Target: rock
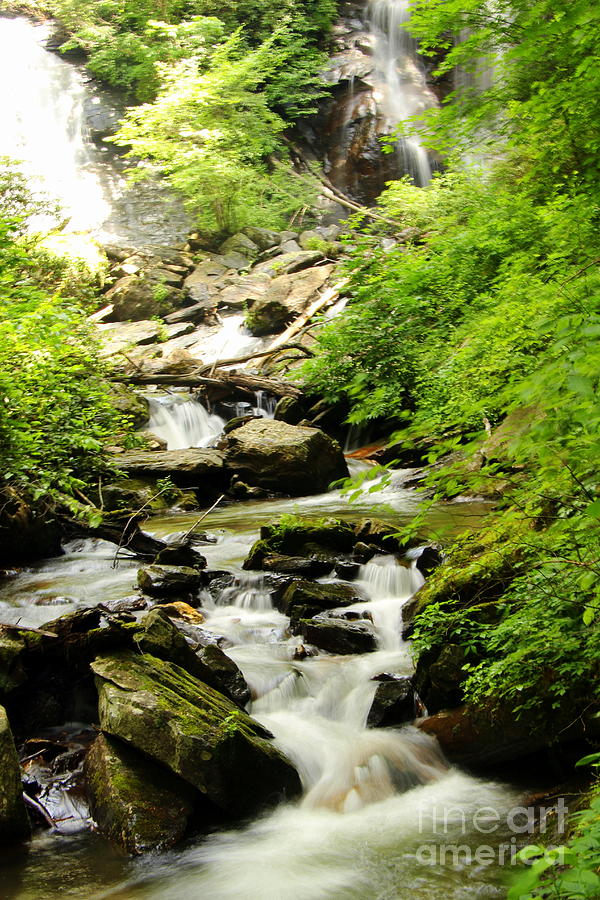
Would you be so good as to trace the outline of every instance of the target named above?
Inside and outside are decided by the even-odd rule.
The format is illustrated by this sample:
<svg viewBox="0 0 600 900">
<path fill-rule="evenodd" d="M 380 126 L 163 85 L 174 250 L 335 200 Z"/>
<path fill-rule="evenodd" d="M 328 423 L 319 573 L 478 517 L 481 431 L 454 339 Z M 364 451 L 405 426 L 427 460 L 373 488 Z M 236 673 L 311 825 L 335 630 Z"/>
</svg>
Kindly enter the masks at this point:
<svg viewBox="0 0 600 900">
<path fill-rule="evenodd" d="M 27 839 L 31 836 L 31 830 L 25 806 L 22 797 L 21 770 L 12 734 L 5 709 L 0 706 L 0 845 L 12 844 Z"/>
<path fill-rule="evenodd" d="M 286 274 L 290 274 L 313 267 L 324 260 L 323 254 L 319 251 L 309 250 L 311 251 L 301 251 L 298 252 L 286 253 L 276 257 L 272 260 L 260 263 L 254 269 L 255 272 L 263 272 L 273 277 Z"/>
<path fill-rule="evenodd" d="M 357 540 L 366 544 L 370 544 L 375 545 L 388 552 L 395 552 L 404 549 L 396 536 L 398 531 L 398 527 L 378 519 L 361 519 L 354 527 L 354 532 Z"/>
<path fill-rule="evenodd" d="M 425 546 L 418 557 L 415 564 L 417 569 L 424 575 L 427 576 L 443 562 L 443 556 L 440 550 L 433 546 Z"/>
<path fill-rule="evenodd" d="M 373 627 L 365 622 L 349 622 L 339 619 L 320 616 L 308 619 L 301 619 L 293 629 L 293 633 L 301 635 L 304 640 L 323 650 L 338 655 L 357 654 L 374 651 L 376 647 L 376 640 Z"/>
<path fill-rule="evenodd" d="M 375 545 L 368 545 L 360 541 L 356 543 L 356 544 L 352 552 L 352 559 L 361 564 L 364 564 L 368 562 L 379 552 L 379 548 Z"/>
<path fill-rule="evenodd" d="M 296 240 L 283 241 L 280 247 L 281 254 L 285 254 L 296 253 L 301 252 L 303 248 L 301 246 Z"/>
<path fill-rule="evenodd" d="M 180 601 L 176 601 L 165 604 L 161 604 L 160 610 L 161 614 L 176 619 L 181 619 L 190 624 L 203 624 L 205 620 L 203 615 L 197 610 L 187 603 Z"/>
<path fill-rule="evenodd" d="M 166 769 L 114 738 L 100 734 L 85 757 L 84 770 L 91 813 L 100 833 L 116 843 L 129 853 L 137 855 L 151 850 L 164 851 L 175 845 L 185 834 L 188 822 L 194 808 L 194 792 L 189 785 Z"/>
<path fill-rule="evenodd" d="M 0 625 L 0 698 L 4 699 L 11 692 L 26 682 L 27 674 L 23 662 L 24 652 L 26 648 L 26 642 L 22 633 L 11 631 L 7 633 L 2 631 Z"/>
<path fill-rule="evenodd" d="M 352 586 L 338 583 L 326 584 L 315 583 L 304 580 L 297 580 L 287 586 L 280 599 L 275 598 L 275 602 L 279 610 L 290 617 L 294 617 L 296 609 L 300 607 L 314 609 L 313 615 L 323 611 L 336 609 L 354 604 L 364 599 Z"/>
<path fill-rule="evenodd" d="M 182 594 L 195 594 L 199 589 L 201 582 L 201 576 L 197 570 L 187 566 L 165 565 L 154 564 L 139 569 L 137 578 L 138 584 L 145 593 L 158 597 Z"/>
<path fill-rule="evenodd" d="M 217 644 L 208 644 L 198 651 L 197 657 L 210 672 L 210 680 L 204 678 L 205 682 L 214 687 L 241 707 L 245 707 L 251 698 L 251 692 L 238 666 Z"/>
<path fill-rule="evenodd" d="M 415 720 L 416 710 L 416 700 L 411 678 L 407 676 L 378 676 L 379 683 L 377 687 L 367 719 L 367 727 L 391 727 L 410 723 Z"/>
<path fill-rule="evenodd" d="M 113 311 L 107 321 L 117 322 L 146 320 L 156 316 L 161 317 L 183 306 L 184 295 L 180 289 L 152 280 L 144 275 L 126 275 L 118 280 L 104 296 L 104 301 L 113 305 Z"/>
<path fill-rule="evenodd" d="M 170 544 L 158 553 L 154 561 L 155 564 L 162 565 L 191 567 L 195 569 L 206 569 L 206 558 L 188 542 L 180 542 L 178 543 Z"/>
<path fill-rule="evenodd" d="M 226 256 L 230 253 L 237 253 L 251 259 L 257 256 L 261 248 L 246 234 L 242 233 L 238 233 L 229 238 L 220 246 L 219 251 L 221 255 Z"/>
<path fill-rule="evenodd" d="M 339 444 L 319 430 L 290 425 L 273 420 L 262 419 L 249 422 L 228 435 L 225 456 L 225 467 L 234 471 L 248 484 L 295 496 L 318 493 L 326 490 L 331 482 L 347 476 L 348 469 Z"/>
<path fill-rule="evenodd" d="M 286 422 L 287 424 L 296 425 L 301 421 L 304 416 L 303 406 L 298 401 L 293 398 L 287 397 L 282 397 L 277 403 L 274 412 L 274 419 L 280 421 Z"/>
<path fill-rule="evenodd" d="M 516 717 L 512 706 L 493 710 L 482 706 L 476 709 L 466 706 L 440 711 L 415 723 L 419 729 L 437 738 L 449 761 L 483 770 L 539 752 L 557 741 L 566 742 L 581 739 L 585 732 L 585 724 L 580 717 L 574 717 L 572 709 L 558 711 L 543 722 L 533 722 L 529 716 Z"/>
<path fill-rule="evenodd" d="M 219 304 L 238 309 L 242 309 L 253 304 L 263 296 L 271 283 L 271 279 L 265 275 L 260 275 L 250 274 L 233 276 L 226 278 L 227 286 L 219 294 Z"/>
<path fill-rule="evenodd" d="M 335 573 L 338 578 L 345 580 L 353 580 L 358 576 L 360 569 L 360 564 L 343 560 L 335 563 Z"/>
<path fill-rule="evenodd" d="M 114 455 L 112 461 L 117 468 L 131 476 L 147 476 L 157 478 L 169 477 L 178 486 L 210 487 L 213 494 L 228 483 L 228 479 L 224 466 L 224 456 L 219 450 L 194 448 L 185 450 L 152 452 L 142 451 L 129 451 Z"/>
<path fill-rule="evenodd" d="M 333 568 L 333 564 L 326 561 L 301 557 L 294 557 L 277 554 L 269 554 L 264 557 L 262 564 L 262 570 L 269 572 L 275 572 L 283 574 L 300 575 L 306 578 L 317 578 L 329 574 Z"/>
<path fill-rule="evenodd" d="M 196 302 L 201 302 L 209 300 L 212 295 L 216 294 L 217 290 L 214 283 L 227 272 L 227 267 L 220 262 L 213 259 L 207 259 L 200 263 L 185 280 L 184 285 L 184 289 L 189 297 Z"/>
<path fill-rule="evenodd" d="M 242 231 L 262 252 L 280 244 L 281 239 L 281 235 L 277 232 L 262 228 L 249 226 Z"/>
<path fill-rule="evenodd" d="M 301 249 L 306 250 L 314 249 L 315 243 L 320 243 L 324 241 L 324 238 L 315 230 L 308 230 L 301 233 L 299 237 L 299 242 Z"/>
<path fill-rule="evenodd" d="M 144 347 L 158 342 L 162 339 L 169 339 L 188 332 L 193 329 L 193 325 L 189 320 L 182 323 L 167 325 L 159 321 L 140 320 L 133 322 L 113 322 L 97 325 L 96 330 L 102 344 L 100 355 L 105 358 L 118 354 L 133 347 Z"/>
<path fill-rule="evenodd" d="M 163 317 L 166 324 L 176 324 L 181 322 L 197 324 L 202 322 L 213 313 L 217 305 L 216 293 L 213 298 L 204 299 L 189 306 L 186 306 Z"/>
<path fill-rule="evenodd" d="M 261 335 L 280 332 L 294 318 L 305 310 L 332 273 L 334 267 L 329 265 L 309 269 L 294 275 L 283 274 L 273 280 L 263 296 L 254 303 L 246 319 L 246 326 L 255 335 Z"/>
<path fill-rule="evenodd" d="M 465 662 L 465 649 L 458 644 L 447 643 L 440 648 L 433 647 L 419 656 L 414 677 L 414 684 L 427 709 L 433 714 L 442 709 L 459 705 L 463 701 L 462 686 L 466 676 L 463 666 Z"/>
<path fill-rule="evenodd" d="M 227 815 L 237 819 L 254 814 L 266 805 L 299 795 L 301 788 L 297 773 L 281 752 L 274 746 L 267 731 L 222 695 L 190 677 L 183 669 L 150 656 L 127 652 L 98 657 L 92 667 L 97 677 L 100 721 L 103 730 L 126 741 L 165 766 L 191 784 Z"/>
<path fill-rule="evenodd" d="M 198 503 L 194 495 L 189 492 L 185 493 L 177 489 L 169 492 L 169 500 L 165 499 L 164 495 L 157 496 L 158 492 L 155 480 L 150 478 L 123 478 L 105 485 L 102 490 L 105 509 L 109 511 L 122 510 L 138 510 L 142 507 L 157 511 L 165 510 L 176 506 L 187 509 L 198 509 Z"/>
</svg>

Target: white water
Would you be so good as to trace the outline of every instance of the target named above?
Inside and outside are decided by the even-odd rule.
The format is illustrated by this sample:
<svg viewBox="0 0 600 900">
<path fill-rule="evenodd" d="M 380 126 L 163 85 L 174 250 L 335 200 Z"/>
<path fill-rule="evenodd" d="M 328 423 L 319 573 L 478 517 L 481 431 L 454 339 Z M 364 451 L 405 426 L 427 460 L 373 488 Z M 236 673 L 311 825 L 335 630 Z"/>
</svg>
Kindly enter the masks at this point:
<svg viewBox="0 0 600 900">
<path fill-rule="evenodd" d="M 481 806 L 493 807 L 501 816 L 517 799 L 503 787 L 478 780 L 449 768 L 436 743 L 417 729 L 366 729 L 365 724 L 377 683 L 371 679 L 382 672 L 411 673 L 410 654 L 399 633 L 402 604 L 423 581 L 418 571 L 383 556 L 362 567 L 358 584 L 366 599 L 353 608 L 372 615 L 381 648 L 370 654 L 340 657 L 322 653 L 302 660 L 294 658 L 300 640 L 286 636 L 287 619 L 271 607 L 268 591 L 260 575 L 246 575 L 220 595 L 216 606 L 206 604 L 206 626 L 234 643 L 226 652 L 240 666 L 253 694 L 249 712 L 268 728 L 300 773 L 304 791 L 301 802 L 281 807 L 243 828 L 210 836 L 198 846 L 175 857 L 138 870 L 126 883 L 95 898 L 162 900 L 240 900 L 393 900 L 407 898 L 459 900 L 501 897 L 503 892 L 483 867 L 431 867 L 420 861 L 422 848 L 446 844 L 477 845 L 477 831 L 470 823 Z M 437 820 L 445 815 L 443 832 Z"/>
<path fill-rule="evenodd" d="M 147 183 L 130 192 L 112 154 L 99 151 L 89 139 L 85 110 L 100 101 L 78 68 L 43 47 L 49 29 L 24 20 L 0 17 L 0 82 L 3 86 L 0 108 L 0 155 L 19 161 L 32 189 L 60 203 L 59 220 L 67 220 L 66 231 L 94 231 L 101 240 L 129 240 L 141 243 L 166 243 L 183 238 L 190 226 L 180 205 L 161 187 Z M 32 222 L 33 226 L 41 229 L 55 226 L 56 220 L 46 221 L 45 217 Z"/>
<path fill-rule="evenodd" d="M 221 417 L 209 413 L 201 403 L 186 396 L 175 395 L 147 396 L 150 409 L 150 418 L 147 430 L 167 442 L 167 450 L 207 447 L 222 433 L 225 422 Z"/>
<path fill-rule="evenodd" d="M 436 98 L 428 87 L 424 72 L 418 61 L 416 43 L 402 26 L 409 20 L 409 0 L 368 0 L 368 19 L 373 42 L 375 69 L 379 80 L 376 96 L 378 106 L 386 118 L 385 132 L 391 133 L 398 125 L 437 103 Z M 409 136 L 398 141 L 396 148 L 399 170 L 410 174 L 417 186 L 426 186 L 431 178 L 431 167 L 427 152 L 416 136 Z"/>
</svg>

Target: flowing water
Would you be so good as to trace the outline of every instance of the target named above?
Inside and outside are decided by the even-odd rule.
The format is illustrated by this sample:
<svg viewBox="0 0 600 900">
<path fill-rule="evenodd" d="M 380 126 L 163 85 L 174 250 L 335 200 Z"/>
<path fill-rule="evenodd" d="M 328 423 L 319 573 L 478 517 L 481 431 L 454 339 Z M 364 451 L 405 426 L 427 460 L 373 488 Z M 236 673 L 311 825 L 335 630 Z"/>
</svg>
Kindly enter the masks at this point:
<svg viewBox="0 0 600 900">
<path fill-rule="evenodd" d="M 424 71 L 418 59 L 416 42 L 412 39 L 404 27 L 409 18 L 409 0 L 368 0 L 368 20 L 372 38 L 375 67 L 378 83 L 376 94 L 378 106 L 385 118 L 384 133 L 392 133 L 400 123 L 437 104 L 436 98 L 428 87 Z M 428 153 L 415 135 L 399 139 L 395 148 L 399 172 L 409 174 L 417 185 L 424 186 L 430 182 L 432 172 Z"/>
<path fill-rule="evenodd" d="M 44 48 L 43 43 L 48 35 L 47 27 L 33 24 L 26 20 L 0 17 L 0 82 L 4 87 L 0 109 L 0 154 L 19 161 L 31 187 L 58 202 L 62 210 L 59 216 L 68 231 L 93 231 L 100 240 L 157 244 L 181 241 L 189 230 L 189 222 L 178 201 L 156 182 L 139 185 L 132 192 L 127 189 L 120 164 L 112 152 L 98 149 L 90 138 L 89 122 L 105 102 L 83 76 L 79 69 Z M 37 219 L 32 224 L 40 229 L 50 223 Z"/>
<path fill-rule="evenodd" d="M 225 421 L 220 416 L 209 413 L 201 403 L 185 395 L 175 393 L 147 397 L 150 413 L 147 431 L 167 442 L 167 450 L 174 450 L 197 447 L 198 448 L 210 446 L 222 432 Z"/>
</svg>

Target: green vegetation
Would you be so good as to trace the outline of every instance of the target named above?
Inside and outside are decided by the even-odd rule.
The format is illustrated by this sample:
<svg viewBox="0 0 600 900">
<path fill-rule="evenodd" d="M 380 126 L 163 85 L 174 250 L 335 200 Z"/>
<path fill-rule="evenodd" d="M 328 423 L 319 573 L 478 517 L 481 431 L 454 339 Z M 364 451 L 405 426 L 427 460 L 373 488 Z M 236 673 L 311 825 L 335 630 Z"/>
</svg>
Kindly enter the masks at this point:
<svg viewBox="0 0 600 900">
<path fill-rule="evenodd" d="M 33 239 L 22 234 L 23 221 L 32 209 L 23 180 L 14 169 L 5 163 L 0 178 L 0 453 L 3 462 L 0 489 L 10 488 L 33 500 L 55 496 L 68 499 L 102 468 L 102 446 L 105 439 L 118 426 L 117 416 L 112 407 L 102 369 L 85 320 L 85 311 L 80 302 L 63 294 L 60 289 L 75 282 L 73 265 L 53 256 Z M 50 290 L 53 282 L 59 289 Z M 95 277 L 90 274 L 87 284 Z M 79 293 L 86 295 L 87 287 Z"/>
<path fill-rule="evenodd" d="M 559 708 L 590 717 L 598 708 L 591 686 L 597 684 L 600 666 L 600 483 L 596 464 L 600 451 L 600 299 L 598 207 L 598 77 L 590 62 L 600 37 L 600 13 L 582 0 L 516 0 L 491 6 L 479 0 L 429 0 L 415 5 L 412 29 L 439 62 L 440 75 L 459 64 L 473 74 L 472 87 L 457 92 L 419 123 L 431 148 L 459 150 L 425 191 L 403 181 L 390 183 L 379 204 L 409 240 L 386 252 L 381 246 L 382 226 L 364 228 L 350 259 L 350 302 L 344 315 L 322 331 L 318 356 L 304 365 L 307 385 L 332 401 L 346 399 L 351 407 L 350 421 L 384 420 L 397 429 L 398 454 L 420 452 L 424 462 L 437 462 L 425 481 L 435 500 L 470 492 L 495 496 L 499 507 L 480 534 L 456 544 L 424 593 L 415 629 L 416 652 L 439 651 L 446 643 L 460 644 L 466 652 L 462 690 L 465 701 L 512 710 L 532 723 L 551 720 Z M 497 72 L 489 89 L 476 70 L 491 62 Z M 480 162 L 469 166 L 462 162 L 465 152 L 477 152 Z M 470 35 L 454 45 L 448 34 Z M 477 569 L 465 583 L 470 560 Z"/>
<path fill-rule="evenodd" d="M 310 177 L 301 181 L 293 172 L 283 133 L 287 125 L 316 110 L 316 101 L 326 94 L 319 72 L 326 58 L 327 35 L 336 10 L 335 0 L 283 0 L 247 0 L 239 3 L 202 0 L 164 0 L 159 4 L 147 0 L 55 0 L 55 12 L 71 36 L 62 50 L 85 53 L 89 70 L 105 83 L 124 92 L 130 100 L 146 104 L 131 110 L 116 140 L 137 161 L 144 160 L 168 179 L 187 201 L 201 231 L 221 236 L 249 225 L 284 228 L 291 215 L 312 204 L 316 193 Z M 135 177 L 144 177 L 149 168 L 135 168 Z"/>
</svg>

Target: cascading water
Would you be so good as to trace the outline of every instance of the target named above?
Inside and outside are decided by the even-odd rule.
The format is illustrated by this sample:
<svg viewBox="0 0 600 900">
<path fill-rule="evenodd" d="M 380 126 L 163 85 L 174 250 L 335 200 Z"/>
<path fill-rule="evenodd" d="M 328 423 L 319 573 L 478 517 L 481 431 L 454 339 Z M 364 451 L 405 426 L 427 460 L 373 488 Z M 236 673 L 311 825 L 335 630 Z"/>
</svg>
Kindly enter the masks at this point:
<svg viewBox="0 0 600 900">
<path fill-rule="evenodd" d="M 167 450 L 207 447 L 222 433 L 225 422 L 221 417 L 210 413 L 198 402 L 186 397 L 182 397 L 175 394 L 156 397 L 148 397 L 150 416 L 148 431 L 167 442 Z"/>
<path fill-rule="evenodd" d="M 0 81 L 5 87 L 2 96 L 0 139 L 0 155 L 19 161 L 33 189 L 60 203 L 60 217 L 69 231 L 94 231 L 101 240 L 130 241 L 137 243 L 167 243 L 183 239 L 190 224 L 180 204 L 163 187 L 151 182 L 136 186 L 136 191 L 128 191 L 114 153 L 100 151 L 89 138 L 87 114 L 97 108 L 101 100 L 77 68 L 42 46 L 49 33 L 46 26 L 35 25 L 26 20 L 0 17 Z M 36 220 L 31 224 L 36 228 L 55 227 L 56 221 L 53 217 L 52 221 Z"/>
<path fill-rule="evenodd" d="M 418 61 L 416 44 L 404 27 L 409 18 L 409 0 L 368 0 L 368 19 L 372 42 L 376 76 L 378 80 L 376 98 L 379 109 L 385 118 L 383 133 L 392 133 L 401 122 L 436 104 L 436 100 L 426 83 L 424 72 Z M 398 140 L 395 149 L 399 172 L 409 174 L 418 186 L 425 186 L 430 181 L 432 172 L 427 152 L 414 135 Z"/>
</svg>

